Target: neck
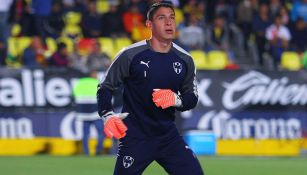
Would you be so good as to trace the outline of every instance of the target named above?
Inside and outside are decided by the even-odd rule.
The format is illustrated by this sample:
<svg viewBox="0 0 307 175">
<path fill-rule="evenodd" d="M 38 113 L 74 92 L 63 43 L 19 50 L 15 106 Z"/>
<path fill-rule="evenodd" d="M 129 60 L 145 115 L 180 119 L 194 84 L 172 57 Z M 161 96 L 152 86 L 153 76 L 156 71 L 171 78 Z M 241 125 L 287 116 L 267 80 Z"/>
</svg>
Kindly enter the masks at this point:
<svg viewBox="0 0 307 175">
<path fill-rule="evenodd" d="M 156 38 L 151 38 L 149 41 L 150 44 L 152 49 L 157 52 L 166 53 L 171 49 L 172 45 L 172 41 L 170 40 L 160 40 Z"/>
</svg>

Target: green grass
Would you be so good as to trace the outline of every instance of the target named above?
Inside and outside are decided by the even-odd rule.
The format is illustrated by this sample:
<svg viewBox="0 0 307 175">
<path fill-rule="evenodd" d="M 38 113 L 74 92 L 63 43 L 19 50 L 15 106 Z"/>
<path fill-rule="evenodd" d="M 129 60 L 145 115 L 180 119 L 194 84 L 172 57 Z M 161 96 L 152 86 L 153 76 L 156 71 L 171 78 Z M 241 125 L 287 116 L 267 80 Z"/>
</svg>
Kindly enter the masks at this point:
<svg viewBox="0 0 307 175">
<path fill-rule="evenodd" d="M 112 175 L 114 163 L 116 158 L 112 156 L 93 157 L 79 156 L 66 157 L 46 156 L 12 157 L 4 156 L 0 158 L 0 174 L 3 175 Z M 204 157 L 199 157 L 200 162 L 206 173 L 206 175 L 307 175 L 307 157 L 298 157 L 294 158 L 284 157 L 280 158 L 250 157 Z M 157 164 L 153 163 L 145 170 L 144 175 L 163 175 L 167 173 Z"/>
</svg>

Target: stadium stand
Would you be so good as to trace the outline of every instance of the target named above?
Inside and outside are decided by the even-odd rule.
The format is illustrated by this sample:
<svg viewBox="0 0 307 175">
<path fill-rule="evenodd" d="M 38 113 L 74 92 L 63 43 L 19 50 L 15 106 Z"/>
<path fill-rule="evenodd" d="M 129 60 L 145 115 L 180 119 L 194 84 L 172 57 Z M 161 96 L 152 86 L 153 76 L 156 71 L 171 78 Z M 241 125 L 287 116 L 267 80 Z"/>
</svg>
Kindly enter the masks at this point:
<svg viewBox="0 0 307 175">
<path fill-rule="evenodd" d="M 212 48 L 209 41 L 213 39 L 217 44 L 225 41 L 216 39 L 224 32 L 216 30 L 213 31 L 215 38 L 209 38 L 208 31 L 213 24 L 216 18 L 223 18 L 225 22 L 224 26 L 227 36 L 228 48 L 215 48 L 215 49 L 226 52 L 230 62 L 244 68 L 250 69 L 255 68 L 265 69 L 273 67 L 266 65 L 272 62 L 274 54 L 271 43 L 264 39 L 260 46 L 255 37 L 265 37 L 259 31 L 265 32 L 268 28 L 268 24 L 273 24 L 273 18 L 279 14 L 282 16 L 283 25 L 287 27 L 293 37 L 288 46 L 283 48 L 287 52 L 296 52 L 300 60 L 304 63 L 303 54 L 306 50 L 306 45 L 300 46 L 298 51 L 296 42 L 297 38 L 297 30 L 295 25 L 297 21 L 301 21 L 300 30 L 300 36 L 304 36 L 304 30 L 306 34 L 306 17 L 301 14 L 297 15 L 297 8 L 301 8 L 304 4 L 285 0 L 276 2 L 266 1 L 255 1 L 248 6 L 240 1 L 230 1 L 224 2 L 216 1 L 212 2 L 207 0 L 203 1 L 197 0 L 192 2 L 188 1 L 179 1 L 175 3 L 177 5 L 175 9 L 178 32 L 179 37 L 181 30 L 189 27 L 191 16 L 197 17 L 197 27 L 201 27 L 206 35 L 204 38 L 205 42 L 204 46 L 190 48 L 176 40 L 183 48 L 189 48 L 192 53 L 193 50 L 206 52 L 210 65 L 206 66 L 202 65 L 204 61 L 197 62 L 198 69 L 224 69 L 228 63 L 224 58 L 211 60 L 212 55 L 208 53 Z M 98 14 L 101 19 L 102 28 L 98 37 L 92 38 L 99 42 L 103 51 L 113 59 L 118 51 L 134 42 L 150 37 L 150 32 L 144 25 L 146 18 L 146 8 L 150 2 L 139 1 L 99 0 L 94 0 Z M 64 2 L 52 0 L 53 4 L 60 3 L 60 6 L 52 6 L 52 8 L 61 8 L 53 11 L 59 12 L 56 15 L 62 15 L 64 25 L 60 35 L 41 36 L 45 41 L 47 52 L 47 57 L 51 55 L 56 51 L 56 47 L 59 42 L 64 42 L 67 46 L 69 53 L 78 52 L 78 48 L 74 48 L 77 43 L 84 38 L 84 26 L 82 26 L 82 21 L 83 17 L 88 15 L 88 6 L 87 1 L 78 1 Z M 33 21 L 34 17 L 26 10 L 31 8 L 31 1 L 24 1 L 21 7 L 13 3 L 8 24 L 12 26 L 10 36 L 6 43 L 7 47 L 7 57 L 16 57 L 17 60 L 21 58 L 24 50 L 29 44 L 32 37 L 42 32 L 30 27 L 34 25 Z M 110 20 L 109 17 L 116 14 L 121 16 L 122 20 L 117 22 L 121 24 L 115 27 L 122 26 L 122 32 L 116 33 L 110 31 L 104 32 L 106 28 L 113 26 L 104 26 L 105 19 Z M 260 27 L 259 30 L 253 28 L 248 28 L 255 19 L 261 24 L 262 17 L 260 11 L 264 3 L 268 9 L 268 18 L 272 20 L 266 20 L 265 26 Z M 304 68 L 304 66 L 293 65 L 289 66 L 283 64 L 297 64 L 297 57 L 295 63 L 290 63 L 288 58 L 282 58 L 278 66 L 271 69 L 279 69 L 277 68 L 296 70 Z M 137 12 L 137 24 L 126 20 L 131 20 L 134 15 L 134 11 Z M 241 11 L 248 9 L 248 17 L 243 17 Z M 262 55 L 265 55 L 265 61 L 261 62 Z M 288 57 L 288 53 L 283 54 L 283 57 Z M 296 18 L 293 18 L 292 14 L 296 14 Z M 273 5 L 280 8 L 271 8 Z M 109 18 L 103 18 L 106 14 Z M 111 11 L 116 7 L 116 11 Z M 296 9 L 291 9 L 294 5 Z M 48 28 L 48 26 L 43 26 L 43 28 Z M 46 23 L 49 19 L 47 16 Z M 108 25 L 111 24 L 109 20 Z M 129 30 L 126 29 L 130 26 Z"/>
</svg>

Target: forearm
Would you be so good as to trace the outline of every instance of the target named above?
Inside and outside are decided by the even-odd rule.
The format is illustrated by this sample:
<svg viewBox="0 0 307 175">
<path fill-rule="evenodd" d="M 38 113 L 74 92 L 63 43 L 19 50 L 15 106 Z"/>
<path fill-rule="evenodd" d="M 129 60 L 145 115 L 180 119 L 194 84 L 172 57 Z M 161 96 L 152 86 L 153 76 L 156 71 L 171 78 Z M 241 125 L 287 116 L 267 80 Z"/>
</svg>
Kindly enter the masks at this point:
<svg viewBox="0 0 307 175">
<path fill-rule="evenodd" d="M 104 116 L 106 114 L 111 111 L 113 111 L 112 102 L 111 103 L 112 97 L 112 91 L 104 87 L 100 84 L 98 87 L 97 94 L 98 113 L 100 117 Z"/>
<path fill-rule="evenodd" d="M 128 116 L 130 114 L 126 113 L 119 113 L 117 114 L 113 112 L 112 103 L 111 104 L 112 96 L 112 91 L 105 87 L 104 87 L 100 84 L 99 84 L 97 92 L 97 96 L 98 110 L 99 116 L 103 118 L 104 124 L 104 132 L 107 137 L 110 138 L 114 137 L 115 139 L 119 139 L 125 137 L 126 135 L 127 127 L 122 120 Z"/>
<path fill-rule="evenodd" d="M 197 104 L 198 100 L 197 95 L 196 97 L 194 93 L 186 93 L 188 94 L 184 94 L 180 95 L 181 101 L 182 101 L 182 105 L 181 107 L 177 107 L 177 110 L 182 111 L 190 110 L 190 109 L 194 108 Z"/>
</svg>

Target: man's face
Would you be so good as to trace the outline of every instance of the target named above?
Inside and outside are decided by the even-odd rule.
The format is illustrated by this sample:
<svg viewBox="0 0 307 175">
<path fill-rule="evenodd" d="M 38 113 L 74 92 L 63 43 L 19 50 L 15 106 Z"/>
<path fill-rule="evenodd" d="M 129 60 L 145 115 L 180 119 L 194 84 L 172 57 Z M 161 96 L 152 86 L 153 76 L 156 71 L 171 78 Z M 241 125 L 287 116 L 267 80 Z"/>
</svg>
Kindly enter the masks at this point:
<svg viewBox="0 0 307 175">
<path fill-rule="evenodd" d="M 275 25 L 279 27 L 280 26 L 282 25 L 282 21 L 281 17 L 276 17 L 275 20 Z"/>
<path fill-rule="evenodd" d="M 176 28 L 175 18 L 175 14 L 171 8 L 164 7 L 160 7 L 155 13 L 153 17 L 153 20 L 147 22 L 147 26 L 148 26 L 152 29 L 152 33 L 153 37 L 154 37 L 161 40 L 171 40 L 175 38 Z"/>
</svg>

